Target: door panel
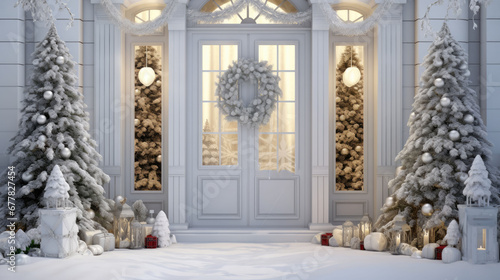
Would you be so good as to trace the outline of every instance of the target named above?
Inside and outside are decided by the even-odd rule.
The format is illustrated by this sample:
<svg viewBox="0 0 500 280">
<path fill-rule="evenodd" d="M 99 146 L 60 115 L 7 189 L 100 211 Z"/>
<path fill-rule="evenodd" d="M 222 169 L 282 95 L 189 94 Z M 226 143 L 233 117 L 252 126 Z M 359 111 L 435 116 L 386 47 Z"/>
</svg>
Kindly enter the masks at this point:
<svg viewBox="0 0 500 280">
<path fill-rule="evenodd" d="M 309 197 L 305 181 L 305 164 L 300 162 L 305 160 L 305 139 L 306 133 L 299 133 L 309 118 L 298 118 L 303 114 L 307 104 L 300 104 L 301 95 L 305 95 L 304 79 L 308 76 L 309 71 L 304 62 L 307 33 L 272 34 L 268 32 L 257 34 L 226 33 L 222 34 L 194 32 L 188 37 L 189 45 L 199 46 L 192 53 L 189 63 L 197 84 L 188 85 L 190 108 L 199 108 L 197 113 L 189 114 L 191 120 L 190 139 L 199 139 L 195 144 L 188 143 L 193 149 L 188 153 L 192 174 L 187 195 L 193 197 L 189 219 L 192 227 L 306 227 L 309 220 L 308 213 Z M 278 100 L 277 107 L 269 124 L 259 129 L 241 125 L 236 122 L 227 122 L 218 110 L 214 84 L 235 58 L 244 58 L 269 61 L 273 68 L 273 73 L 281 78 L 280 84 L 283 94 Z M 241 100 L 247 104 L 256 96 L 257 83 L 240 82 L 238 86 Z"/>
</svg>

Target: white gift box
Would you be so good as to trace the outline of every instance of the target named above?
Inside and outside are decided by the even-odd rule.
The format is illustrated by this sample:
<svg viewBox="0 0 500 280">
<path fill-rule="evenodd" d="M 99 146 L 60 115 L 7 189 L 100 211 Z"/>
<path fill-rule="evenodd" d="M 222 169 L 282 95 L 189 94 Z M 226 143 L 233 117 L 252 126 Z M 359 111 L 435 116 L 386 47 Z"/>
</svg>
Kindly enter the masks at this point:
<svg viewBox="0 0 500 280">
<path fill-rule="evenodd" d="M 78 232 L 78 228 L 76 224 L 76 211 L 75 207 L 70 209 L 40 209 L 40 222 L 41 244 L 42 255 L 49 257 L 64 258 L 77 252 L 78 248 L 78 241 L 77 236 Z"/>
<path fill-rule="evenodd" d="M 115 249 L 115 236 L 111 233 L 98 233 L 93 236 L 92 241 L 93 245 L 100 245 L 104 250 L 105 251 L 111 251 Z"/>
<path fill-rule="evenodd" d="M 78 234 L 81 240 L 85 242 L 88 245 L 92 245 L 93 243 L 93 237 L 97 234 L 99 234 L 103 232 L 100 230 L 95 230 L 91 231 L 85 230 L 80 230 L 79 234 Z"/>
</svg>

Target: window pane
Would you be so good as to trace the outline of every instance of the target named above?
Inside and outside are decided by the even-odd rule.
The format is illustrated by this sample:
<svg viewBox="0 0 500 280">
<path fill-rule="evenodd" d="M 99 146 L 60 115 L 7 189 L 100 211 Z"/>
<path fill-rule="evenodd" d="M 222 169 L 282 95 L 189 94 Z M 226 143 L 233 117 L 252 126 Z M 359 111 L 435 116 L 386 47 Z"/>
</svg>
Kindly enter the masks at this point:
<svg viewBox="0 0 500 280">
<path fill-rule="evenodd" d="M 279 106 L 279 119 L 278 117 L 279 125 L 279 132 L 295 132 L 295 103 L 293 102 L 288 103 L 280 102 L 278 106 Z"/>
<path fill-rule="evenodd" d="M 277 132 L 277 111 L 275 108 L 272 113 L 269 121 L 268 124 L 264 125 L 259 127 L 259 131 L 262 132 Z"/>
<path fill-rule="evenodd" d="M 224 132 L 237 132 L 238 130 L 238 122 L 236 121 L 227 121 L 225 117 L 225 115 L 221 115 L 221 123 L 222 121 L 221 127 L 221 131 Z"/>
<path fill-rule="evenodd" d="M 351 10 L 349 10 L 349 20 L 353 22 L 354 22 L 363 16 L 359 13 L 359 12 Z"/>
<path fill-rule="evenodd" d="M 217 72 L 203 72 L 202 75 L 202 90 L 203 100 L 206 101 L 216 101 L 217 99 L 215 95 L 216 85 L 215 85 L 218 80 L 217 76 L 220 74 Z"/>
<path fill-rule="evenodd" d="M 202 120 L 204 125 L 203 126 L 203 132 L 218 132 L 219 130 L 219 110 L 216 106 L 216 103 L 207 103 L 205 102 L 202 104 L 203 108 L 203 116 Z"/>
<path fill-rule="evenodd" d="M 295 99 L 295 90 L 296 86 L 295 79 L 295 72 L 280 72 L 279 75 L 280 79 L 279 84 L 280 88 L 282 91 L 282 95 L 280 98 L 281 101 L 294 101 Z"/>
<path fill-rule="evenodd" d="M 134 63 L 135 69 L 134 109 L 135 113 L 134 118 L 134 141 L 135 145 L 134 150 L 134 190 L 141 191 L 158 191 L 162 189 L 161 181 L 162 151 L 161 141 L 162 139 L 162 125 L 161 120 L 162 110 L 162 51 L 161 46 L 136 46 Z M 151 76 L 153 82 L 147 86 L 143 84 L 139 78 L 139 73 L 142 68 L 146 66 L 146 56 L 147 58 L 147 66 L 154 70 L 154 76 Z"/>
<path fill-rule="evenodd" d="M 282 171 L 285 170 L 289 171 L 293 173 L 295 172 L 295 135 L 291 134 L 292 135 L 286 134 L 288 135 L 279 135 L 279 149 L 278 153 L 279 157 L 279 162 L 278 171 Z"/>
<path fill-rule="evenodd" d="M 202 48 L 202 69 L 205 70 L 219 70 L 219 45 L 203 45 Z"/>
<path fill-rule="evenodd" d="M 202 137 L 202 161 L 203 165 L 219 165 L 219 139 L 217 134 L 203 134 Z"/>
<path fill-rule="evenodd" d="M 277 70 L 277 46 L 275 45 L 259 45 L 259 61 L 268 61 L 268 65 L 271 65 L 273 70 Z"/>
<path fill-rule="evenodd" d="M 221 48 L 221 70 L 225 71 L 228 67 L 228 66 L 232 65 L 232 62 L 238 60 L 238 45 L 222 45 Z"/>
<path fill-rule="evenodd" d="M 295 45 L 279 45 L 278 49 L 279 57 L 279 71 L 284 70 L 295 70 Z"/>
<path fill-rule="evenodd" d="M 222 140 L 221 147 L 221 165 L 237 165 L 238 163 L 238 135 L 236 134 L 224 134 L 222 135 L 221 136 Z"/>
<path fill-rule="evenodd" d="M 346 10 L 337 10 L 337 14 L 341 20 L 342 19 L 344 21 L 348 21 L 348 11 Z"/>
<path fill-rule="evenodd" d="M 149 20 L 151 21 L 155 19 L 159 16 L 160 16 L 161 12 L 161 10 L 150 10 Z"/>
<path fill-rule="evenodd" d="M 273 134 L 259 134 L 259 162 L 260 170 L 276 170 L 277 166 L 277 135 Z"/>
</svg>

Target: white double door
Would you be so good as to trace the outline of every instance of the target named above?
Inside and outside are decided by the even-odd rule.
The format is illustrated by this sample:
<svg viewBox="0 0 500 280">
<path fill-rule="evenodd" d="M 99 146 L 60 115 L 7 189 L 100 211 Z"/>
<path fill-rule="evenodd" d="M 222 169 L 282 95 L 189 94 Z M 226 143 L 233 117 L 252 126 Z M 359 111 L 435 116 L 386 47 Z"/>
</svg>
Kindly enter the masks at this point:
<svg viewBox="0 0 500 280">
<path fill-rule="evenodd" d="M 305 111 L 309 104 L 309 64 L 306 59 L 310 35 L 307 31 L 301 32 L 237 31 L 209 32 L 204 31 L 189 31 L 188 40 L 189 51 L 188 70 L 192 82 L 188 83 L 188 155 L 187 203 L 189 227 L 236 228 L 254 227 L 259 228 L 304 228 L 310 221 L 310 202 L 309 175 L 306 153 L 310 149 L 309 134 L 309 114 Z M 267 125 L 256 128 L 234 122 L 228 122 L 216 106 L 215 83 L 232 62 L 242 58 L 250 58 L 260 61 L 267 61 L 272 67 L 273 73 L 281 78 L 280 87 L 284 94 L 279 97 L 276 109 Z M 239 97 L 246 105 L 257 96 L 257 83 L 239 81 Z"/>
</svg>

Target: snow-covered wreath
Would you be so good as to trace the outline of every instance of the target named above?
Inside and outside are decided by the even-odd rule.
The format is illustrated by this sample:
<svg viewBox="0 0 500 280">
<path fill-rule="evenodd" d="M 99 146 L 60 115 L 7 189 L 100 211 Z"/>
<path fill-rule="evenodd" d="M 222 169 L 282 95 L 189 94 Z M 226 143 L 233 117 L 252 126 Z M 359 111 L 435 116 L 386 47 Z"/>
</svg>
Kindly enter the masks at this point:
<svg viewBox="0 0 500 280">
<path fill-rule="evenodd" d="M 280 78 L 271 72 L 272 66 L 268 65 L 266 61 L 259 62 L 251 59 L 240 59 L 232 64 L 219 78 L 219 82 L 217 83 L 216 94 L 219 98 L 218 106 L 226 117 L 227 120 L 232 121 L 236 120 L 243 124 L 247 124 L 253 126 L 258 126 L 267 124 L 276 106 L 277 99 L 282 93 L 278 83 Z M 239 98 L 238 89 L 238 80 L 249 81 L 258 81 L 258 92 L 257 96 L 246 108 L 243 103 Z"/>
</svg>

